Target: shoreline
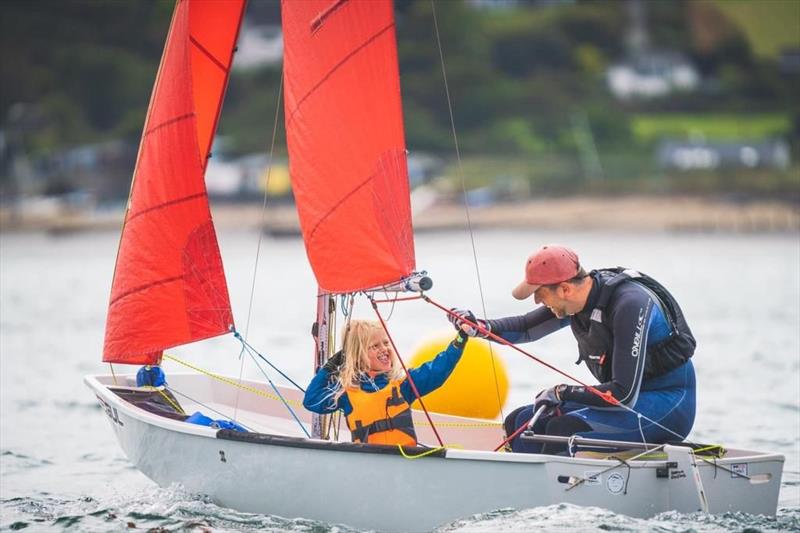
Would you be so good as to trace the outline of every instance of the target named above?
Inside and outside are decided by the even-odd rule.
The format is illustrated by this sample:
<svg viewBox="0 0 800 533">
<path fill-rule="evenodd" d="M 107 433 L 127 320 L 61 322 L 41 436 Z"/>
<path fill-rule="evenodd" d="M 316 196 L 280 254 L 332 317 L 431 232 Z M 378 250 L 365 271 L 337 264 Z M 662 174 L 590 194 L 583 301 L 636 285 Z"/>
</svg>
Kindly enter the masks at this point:
<svg viewBox="0 0 800 533">
<path fill-rule="evenodd" d="M 623 232 L 795 233 L 800 232 L 800 206 L 794 203 L 766 200 L 731 201 L 685 196 L 628 196 L 624 197 L 572 197 L 539 199 L 469 207 L 469 219 L 473 229 L 532 229 L 601 230 Z M 9 233 L 42 231 L 54 234 L 95 231 L 120 231 L 123 213 L 69 212 L 47 215 L 16 213 L 7 207 L 0 210 L 0 232 Z M 294 204 L 268 205 L 268 211 L 262 214 L 262 204 L 246 203 L 239 204 L 212 202 L 212 215 L 216 226 L 221 229 L 257 229 L 262 226 L 266 233 L 278 236 L 292 236 L 301 234 Z M 437 202 L 413 215 L 413 225 L 416 232 L 458 230 L 467 228 L 467 211 L 463 204 Z"/>
</svg>

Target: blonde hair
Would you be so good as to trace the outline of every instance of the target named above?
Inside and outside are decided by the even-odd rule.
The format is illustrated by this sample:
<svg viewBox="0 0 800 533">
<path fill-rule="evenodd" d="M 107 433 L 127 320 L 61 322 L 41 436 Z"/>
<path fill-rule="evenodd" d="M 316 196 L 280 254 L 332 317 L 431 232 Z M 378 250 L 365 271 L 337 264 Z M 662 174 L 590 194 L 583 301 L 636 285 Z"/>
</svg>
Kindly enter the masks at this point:
<svg viewBox="0 0 800 533">
<path fill-rule="evenodd" d="M 345 391 L 346 387 L 359 387 L 361 378 L 368 374 L 369 367 L 368 350 L 373 336 L 377 333 L 384 333 L 384 329 L 380 322 L 372 320 L 351 320 L 343 329 L 342 333 L 343 341 L 344 361 L 337 377 L 336 390 L 334 394 L 334 400 L 338 399 Z M 392 349 L 392 369 L 387 373 L 390 380 L 402 379 L 405 375 L 396 353 Z"/>
</svg>

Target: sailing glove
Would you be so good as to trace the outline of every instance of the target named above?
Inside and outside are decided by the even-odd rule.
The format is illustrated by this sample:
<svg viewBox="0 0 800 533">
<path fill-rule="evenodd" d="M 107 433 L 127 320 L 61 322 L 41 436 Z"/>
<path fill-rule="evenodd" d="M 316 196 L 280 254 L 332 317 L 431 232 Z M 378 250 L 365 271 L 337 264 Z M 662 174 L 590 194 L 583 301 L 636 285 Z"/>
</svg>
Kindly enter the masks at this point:
<svg viewBox="0 0 800 533">
<path fill-rule="evenodd" d="M 344 351 L 340 350 L 327 360 L 323 367 L 326 370 L 331 374 L 336 374 L 344 363 L 345 360 Z"/>
<path fill-rule="evenodd" d="M 469 337 L 466 332 L 462 331 L 464 330 L 459 329 L 457 332 L 456 337 L 453 342 L 454 343 L 458 346 L 462 346 L 466 343 L 469 338 Z"/>
<path fill-rule="evenodd" d="M 560 394 L 566 386 L 564 385 L 558 385 L 544 390 L 537 394 L 534 401 L 534 412 L 538 411 L 539 407 L 545 406 L 549 409 L 558 407 L 563 401 Z"/>
<path fill-rule="evenodd" d="M 458 331 L 462 331 L 471 337 L 487 338 L 487 335 L 476 328 L 466 323 L 464 319 L 476 324 L 489 331 L 491 331 L 491 325 L 486 321 L 477 319 L 472 311 L 455 308 L 451 308 L 450 311 L 454 314 L 448 314 L 448 319 Z"/>
</svg>

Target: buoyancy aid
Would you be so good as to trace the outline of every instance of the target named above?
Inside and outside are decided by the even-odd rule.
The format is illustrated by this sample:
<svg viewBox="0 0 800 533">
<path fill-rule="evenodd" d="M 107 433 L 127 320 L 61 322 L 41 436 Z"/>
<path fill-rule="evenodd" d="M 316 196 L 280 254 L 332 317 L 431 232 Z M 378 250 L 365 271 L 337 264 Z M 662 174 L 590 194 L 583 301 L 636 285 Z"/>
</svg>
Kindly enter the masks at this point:
<svg viewBox="0 0 800 533">
<path fill-rule="evenodd" d="M 347 423 L 354 442 L 411 446 L 416 446 L 417 440 L 412 419 L 411 408 L 400 392 L 401 380 L 392 380 L 383 389 L 369 393 L 357 387 L 348 387 L 346 391 L 353 411 L 346 417 Z"/>
<path fill-rule="evenodd" d="M 589 314 L 571 322 L 572 331 L 578 342 L 579 350 L 579 358 L 576 363 L 585 362 L 592 375 L 602 383 L 612 380 L 610 360 L 612 356 L 613 340 L 611 317 L 612 313 L 608 306 L 614 291 L 624 282 L 638 283 L 648 289 L 654 294 L 661 306 L 670 327 L 670 334 L 666 339 L 652 346 L 647 346 L 647 354 L 644 377 L 649 378 L 662 375 L 684 364 L 694 353 L 696 342 L 677 302 L 665 287 L 651 277 L 634 270 L 618 267 L 597 270 L 590 273 L 600 287 L 596 303 L 591 310 L 584 310 L 580 315 Z"/>
</svg>

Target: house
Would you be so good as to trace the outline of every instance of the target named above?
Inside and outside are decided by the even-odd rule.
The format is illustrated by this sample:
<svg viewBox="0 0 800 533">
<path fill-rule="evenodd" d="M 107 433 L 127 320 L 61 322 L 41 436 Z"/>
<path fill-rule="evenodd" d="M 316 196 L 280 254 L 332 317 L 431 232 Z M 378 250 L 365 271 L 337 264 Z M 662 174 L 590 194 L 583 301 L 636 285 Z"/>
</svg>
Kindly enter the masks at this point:
<svg viewBox="0 0 800 533">
<path fill-rule="evenodd" d="M 783 139 L 768 139 L 754 142 L 736 141 L 719 142 L 664 140 L 660 143 L 657 149 L 657 161 L 662 168 L 684 171 L 703 170 L 712 170 L 720 168 L 770 168 L 784 170 L 789 167 L 791 160 L 789 145 Z"/>
<path fill-rule="evenodd" d="M 607 69 L 606 78 L 608 86 L 613 95 L 620 100 L 641 99 L 651 99 L 665 96 L 675 92 L 686 92 L 695 90 L 701 81 L 697 70 L 687 58 L 675 52 L 663 51 L 645 51 L 636 54 L 626 61 L 612 65 Z"/>
</svg>

